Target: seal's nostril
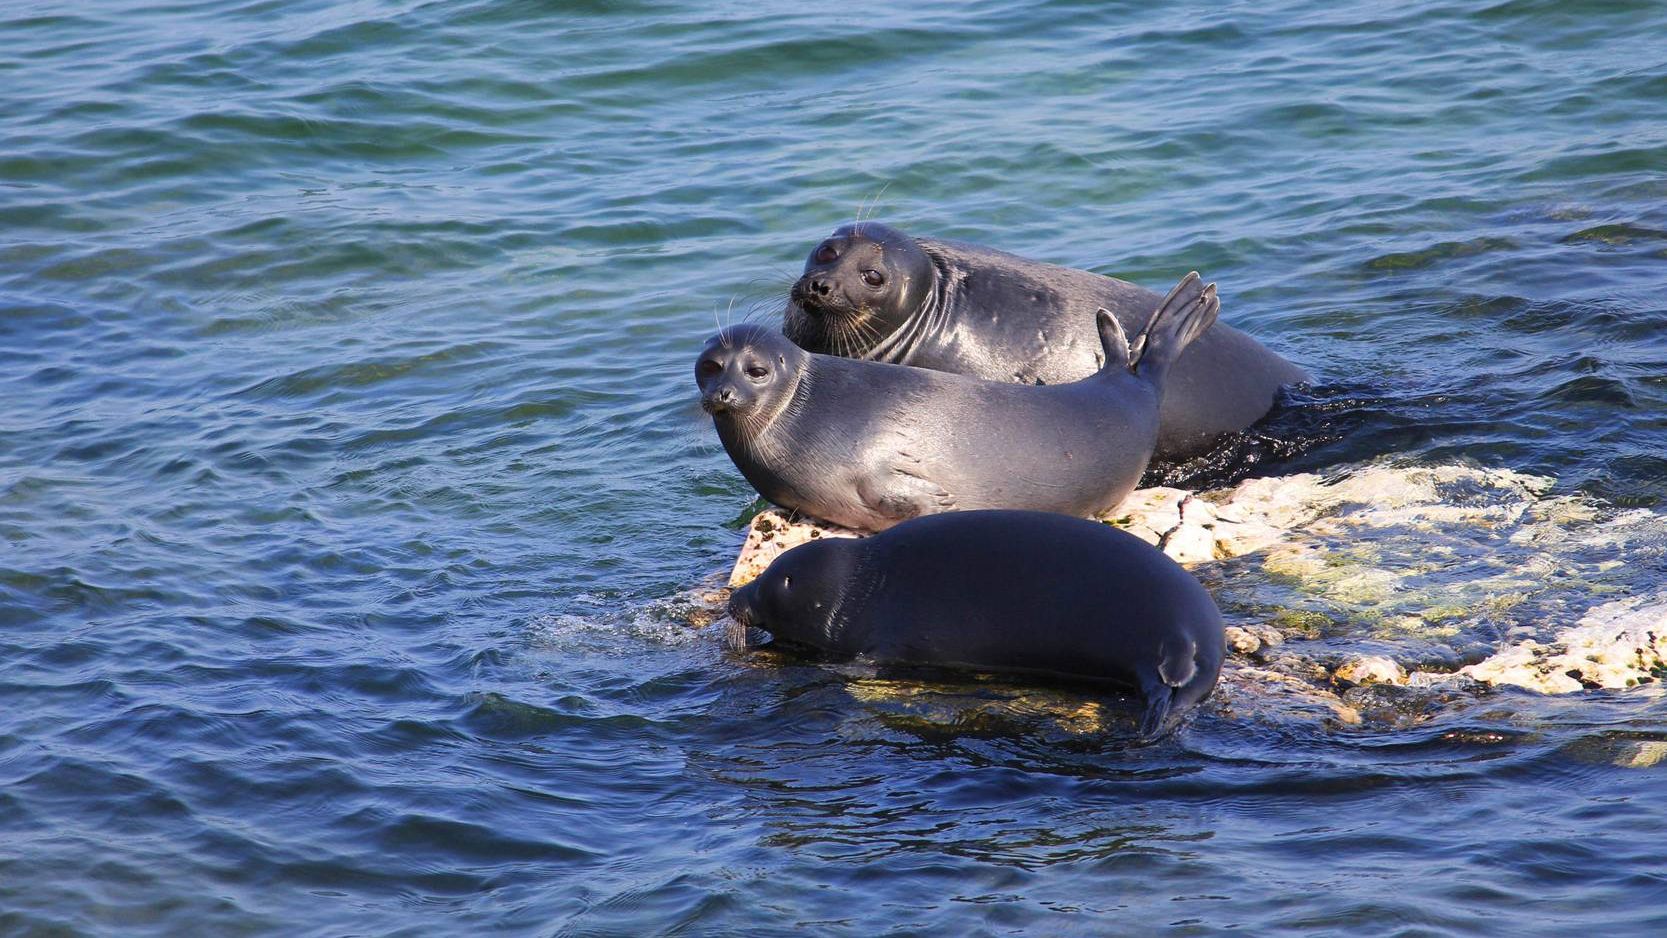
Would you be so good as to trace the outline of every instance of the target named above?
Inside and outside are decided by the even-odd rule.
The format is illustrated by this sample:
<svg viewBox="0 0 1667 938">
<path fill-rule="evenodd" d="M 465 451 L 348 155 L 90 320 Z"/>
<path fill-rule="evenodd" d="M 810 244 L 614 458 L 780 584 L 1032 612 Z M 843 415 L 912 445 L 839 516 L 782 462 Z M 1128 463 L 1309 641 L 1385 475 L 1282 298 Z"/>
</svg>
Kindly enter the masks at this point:
<svg viewBox="0 0 1667 938">
<path fill-rule="evenodd" d="M 831 291 L 830 285 L 825 281 L 819 279 L 811 282 L 810 289 L 818 295 L 827 296 Z"/>
</svg>

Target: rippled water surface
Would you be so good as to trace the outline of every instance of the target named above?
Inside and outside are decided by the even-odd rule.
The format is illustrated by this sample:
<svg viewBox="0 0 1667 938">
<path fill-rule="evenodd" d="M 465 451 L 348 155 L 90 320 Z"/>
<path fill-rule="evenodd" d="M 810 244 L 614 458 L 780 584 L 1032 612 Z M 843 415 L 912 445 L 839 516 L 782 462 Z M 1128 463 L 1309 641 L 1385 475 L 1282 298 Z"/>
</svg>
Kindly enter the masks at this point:
<svg viewBox="0 0 1667 938">
<path fill-rule="evenodd" d="M 1413 721 L 1353 728 L 1246 720 L 1209 707 L 1172 739 L 1142 750 L 1035 721 L 918 720 L 836 669 L 733 657 L 683 621 L 680 594 L 728 566 L 751 495 L 695 407 L 690 361 L 717 317 L 769 314 L 817 236 L 858 213 L 1162 287 L 1192 267 L 1221 282 L 1225 317 L 1321 375 L 1318 442 L 1271 473 L 1376 458 L 1513 468 L 1621 509 L 1667 509 L 1667 10 L 1646 0 L 1375 3 L 938 3 L 864 5 L 469 2 L 11 2 L 0 6 L 0 925 L 6 933 L 747 933 L 1135 934 L 1158 930 L 1392 934 L 1663 933 L 1667 919 L 1667 705 L 1652 688 L 1546 697 L 1502 690 Z M 1667 578 L 1627 556 L 1593 605 Z"/>
</svg>

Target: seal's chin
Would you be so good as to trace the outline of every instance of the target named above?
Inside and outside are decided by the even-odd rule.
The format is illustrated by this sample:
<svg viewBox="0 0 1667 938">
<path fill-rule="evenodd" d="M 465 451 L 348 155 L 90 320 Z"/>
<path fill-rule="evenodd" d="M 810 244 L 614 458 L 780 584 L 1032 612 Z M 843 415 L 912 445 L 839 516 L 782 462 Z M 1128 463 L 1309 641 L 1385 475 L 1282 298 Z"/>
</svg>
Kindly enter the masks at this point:
<svg viewBox="0 0 1667 938">
<path fill-rule="evenodd" d="M 809 303 L 795 299 L 788 306 L 783 325 L 783 333 L 794 343 L 807 350 L 827 352 L 834 347 L 838 338 L 859 333 L 862 325 L 871 315 L 865 308 L 821 303 Z"/>
</svg>

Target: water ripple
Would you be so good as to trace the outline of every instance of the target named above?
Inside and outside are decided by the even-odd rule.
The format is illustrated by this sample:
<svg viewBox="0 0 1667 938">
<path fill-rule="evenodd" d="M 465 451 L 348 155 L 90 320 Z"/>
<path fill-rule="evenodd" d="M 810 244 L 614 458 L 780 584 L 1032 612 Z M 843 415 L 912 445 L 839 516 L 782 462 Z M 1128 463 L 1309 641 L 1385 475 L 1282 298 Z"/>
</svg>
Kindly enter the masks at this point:
<svg viewBox="0 0 1667 938">
<path fill-rule="evenodd" d="M 1659 7 L 1641 0 L 1309 5 L 915 4 L 906 9 L 675 8 L 644 2 L 299 3 L 108 0 L 65 12 L 34 2 L 0 13 L 0 75 L 8 144 L 0 166 L 0 692 L 0 931 L 24 933 L 929 933 L 1282 932 L 1659 931 L 1663 703 L 1645 690 L 1546 698 L 1508 692 L 1417 708 L 1387 691 L 1360 703 L 1385 721 L 1347 732 L 1205 712 L 1165 744 L 1129 748 L 1114 724 L 1096 732 L 986 686 L 912 685 L 778 660 L 739 661 L 687 624 L 687 589 L 726 564 L 751 495 L 693 404 L 687 361 L 717 316 L 770 318 L 814 238 L 863 211 L 908 227 L 1161 285 L 1196 266 L 1221 283 L 1225 315 L 1320 376 L 1191 481 L 1326 468 L 1376 456 L 1513 467 L 1620 510 L 1667 505 L 1666 216 Z M 1642 539 L 1569 549 L 1582 574 L 1543 570 L 1546 617 L 1660 580 L 1667 552 Z M 1515 555 L 1504 549 L 1443 568 L 1452 592 Z M 1451 665 L 1490 641 L 1491 618 L 1429 656 Z M 1363 613 L 1330 641 L 1369 639 Z"/>
</svg>

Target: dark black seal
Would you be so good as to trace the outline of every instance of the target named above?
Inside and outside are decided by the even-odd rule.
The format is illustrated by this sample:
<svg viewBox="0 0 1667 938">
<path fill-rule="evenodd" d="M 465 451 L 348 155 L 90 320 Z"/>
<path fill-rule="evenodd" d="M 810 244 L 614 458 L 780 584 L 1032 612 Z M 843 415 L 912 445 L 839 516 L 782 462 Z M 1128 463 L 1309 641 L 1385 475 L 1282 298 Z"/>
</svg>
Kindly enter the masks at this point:
<svg viewBox="0 0 1667 938">
<path fill-rule="evenodd" d="M 1094 516 L 1117 506 L 1137 484 L 1157 438 L 1159 409 L 1170 365 L 1192 339 L 1211 326 L 1219 306 L 1213 284 L 1204 287 L 1193 272 L 1176 286 L 1131 348 L 1116 318 L 1102 310 L 1097 314 L 1105 367 L 1081 381 L 1045 386 L 993 382 L 957 374 L 806 352 L 774 330 L 751 324 L 722 331 L 709 341 L 696 363 L 696 379 L 723 445 L 739 469 L 763 496 L 778 505 L 854 529 L 877 531 L 914 516 L 949 510 L 1013 507 Z"/>
<path fill-rule="evenodd" d="M 783 331 L 799 346 L 813 352 L 903 364 L 1009 382 L 1057 384 L 1080 380 L 1101 367 L 1101 351 L 1091 323 L 1094 310 L 1108 308 L 1131 334 L 1145 322 L 1162 299 L 1158 294 L 1126 282 L 1080 270 L 1045 264 L 973 244 L 911 237 L 887 225 L 869 222 L 840 227 L 812 251 L 784 314 Z M 1224 435 L 1250 426 L 1269 411 L 1281 386 L 1310 380 L 1305 372 L 1239 330 L 1219 322 L 1189 347 L 1173 368 L 1164 398 L 1155 458 L 1171 463 L 1201 454 Z"/>
<path fill-rule="evenodd" d="M 954 512 L 910 521 L 873 537 L 817 540 L 785 552 L 756 579 L 732 594 L 728 609 L 740 632 L 759 628 L 785 646 L 806 648 L 837 660 L 860 658 L 883 664 L 918 665 L 1031 675 L 1140 694 L 1144 702 L 1140 734 L 1149 738 L 1213 690 L 1223 661 L 1225 641 L 1221 614 L 1205 589 L 1173 560 L 1132 534 L 1098 523 L 1039 511 Z"/>
</svg>

